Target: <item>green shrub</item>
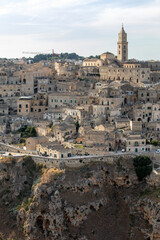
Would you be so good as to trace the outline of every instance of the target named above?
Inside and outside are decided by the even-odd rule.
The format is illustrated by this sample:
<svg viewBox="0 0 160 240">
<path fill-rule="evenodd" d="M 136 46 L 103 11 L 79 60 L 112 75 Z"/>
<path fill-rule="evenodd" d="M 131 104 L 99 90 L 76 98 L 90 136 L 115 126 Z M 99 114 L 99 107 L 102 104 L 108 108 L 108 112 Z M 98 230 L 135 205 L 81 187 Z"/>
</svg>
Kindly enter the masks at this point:
<svg viewBox="0 0 160 240">
<path fill-rule="evenodd" d="M 15 159 L 12 159 L 12 163 L 14 166 L 16 162 Z"/>
<path fill-rule="evenodd" d="M 151 144 L 155 146 L 160 146 L 160 142 L 156 140 L 151 140 Z"/>
<path fill-rule="evenodd" d="M 135 168 L 135 171 L 137 175 L 139 181 L 141 181 L 146 177 L 152 172 L 152 162 L 149 157 L 145 156 L 138 156 L 133 159 L 133 164 Z"/>
<path fill-rule="evenodd" d="M 26 126 L 21 127 L 17 132 L 14 133 L 21 133 L 21 139 L 32 137 L 36 137 L 37 134 L 36 131 L 35 127 L 24 125 Z"/>
</svg>

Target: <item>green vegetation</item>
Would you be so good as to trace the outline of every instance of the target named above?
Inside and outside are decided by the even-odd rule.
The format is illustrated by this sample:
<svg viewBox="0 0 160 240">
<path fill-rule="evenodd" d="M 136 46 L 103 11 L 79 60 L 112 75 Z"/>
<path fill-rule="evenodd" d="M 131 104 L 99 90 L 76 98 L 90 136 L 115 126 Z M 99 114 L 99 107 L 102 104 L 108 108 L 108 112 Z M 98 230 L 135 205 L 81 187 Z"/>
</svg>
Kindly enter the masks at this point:
<svg viewBox="0 0 160 240">
<path fill-rule="evenodd" d="M 54 59 L 56 58 L 62 60 L 68 59 L 73 60 L 84 60 L 84 57 L 77 55 L 79 54 L 73 53 L 65 53 L 57 54 L 55 53 L 53 58 L 52 54 L 39 54 L 35 56 L 35 57 L 31 59 L 34 62 L 38 62 L 42 61 L 51 60 L 54 58 Z"/>
<path fill-rule="evenodd" d="M 152 162 L 149 157 L 145 156 L 138 156 L 133 159 L 133 164 L 135 168 L 135 171 L 137 175 L 139 181 L 141 181 L 146 177 L 151 174 L 152 170 Z"/>
<path fill-rule="evenodd" d="M 119 157 L 116 163 L 117 167 L 117 169 L 119 172 L 124 171 L 125 171 L 125 167 L 124 169 L 121 162 L 123 159 L 122 157 Z"/>
<path fill-rule="evenodd" d="M 12 133 L 19 134 L 17 133 L 21 134 L 20 143 L 24 143 L 26 142 L 26 138 L 32 137 L 36 137 L 37 135 L 35 127 L 24 125 L 24 126 L 17 130 L 18 131 L 16 131 Z"/>
<path fill-rule="evenodd" d="M 32 200 L 30 197 L 31 192 L 32 188 L 32 186 L 34 186 L 40 182 L 41 177 L 44 170 L 44 165 L 42 164 L 36 164 L 33 160 L 31 156 L 24 156 L 23 159 L 22 163 L 23 169 L 25 172 L 25 176 L 26 174 L 27 178 L 24 182 L 24 187 L 23 189 L 17 197 L 15 209 L 18 210 L 22 207 L 24 207 L 27 211 L 29 207 L 32 201 Z"/>
<path fill-rule="evenodd" d="M 33 59 L 32 58 L 33 62 L 38 62 L 42 61 L 51 60 L 52 58 L 52 54 L 40 54 L 36 55 Z"/>
<path fill-rule="evenodd" d="M 27 212 L 29 209 L 30 205 L 33 201 L 33 199 L 31 198 L 29 198 L 22 203 L 22 204 L 17 206 L 17 210 L 19 210 L 20 208 L 24 208 Z"/>
<path fill-rule="evenodd" d="M 158 187 L 159 188 L 155 187 L 154 188 L 143 190 L 145 191 L 140 192 L 140 197 L 149 196 L 150 196 L 153 197 L 151 196 L 159 198 L 160 194 L 160 188 Z"/>
<path fill-rule="evenodd" d="M 80 56 L 75 53 L 61 53 L 60 57 L 61 59 L 65 59 L 78 60 L 84 60 L 84 57 Z"/>
<path fill-rule="evenodd" d="M 23 161 L 22 165 L 26 167 L 26 171 L 30 172 L 31 176 L 32 175 L 36 172 L 37 174 L 37 172 L 41 172 L 41 171 L 44 167 L 44 165 L 42 164 L 36 164 L 33 160 L 31 156 L 27 156 L 27 155 L 23 157 Z"/>
<path fill-rule="evenodd" d="M 53 124 L 51 127 L 51 132 L 53 132 Z"/>
<path fill-rule="evenodd" d="M 75 123 L 76 128 L 76 132 L 77 134 L 80 126 L 80 125 L 78 121 L 76 122 Z"/>
<path fill-rule="evenodd" d="M 88 57 L 90 59 L 95 58 L 100 59 L 100 55 L 97 55 L 95 56 L 92 55 Z"/>
<path fill-rule="evenodd" d="M 151 140 L 151 142 L 150 143 L 155 146 L 160 146 L 160 141 L 155 140 Z"/>
<path fill-rule="evenodd" d="M 76 148 L 80 148 L 81 149 L 85 147 L 81 144 L 74 144 L 75 149 Z"/>
</svg>

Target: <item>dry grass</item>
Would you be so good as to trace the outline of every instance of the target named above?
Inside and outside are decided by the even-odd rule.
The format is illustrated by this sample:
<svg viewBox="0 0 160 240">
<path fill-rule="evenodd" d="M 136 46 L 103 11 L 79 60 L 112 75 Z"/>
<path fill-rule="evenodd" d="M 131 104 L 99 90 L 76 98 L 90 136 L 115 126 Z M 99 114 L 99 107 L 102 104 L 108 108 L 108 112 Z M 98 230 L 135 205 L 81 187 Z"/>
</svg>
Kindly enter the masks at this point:
<svg viewBox="0 0 160 240">
<path fill-rule="evenodd" d="M 59 176 L 65 173 L 65 170 L 61 170 L 57 168 L 52 168 L 48 170 L 46 170 L 46 172 L 42 175 L 41 180 L 41 184 L 45 184 L 49 183 Z"/>
</svg>

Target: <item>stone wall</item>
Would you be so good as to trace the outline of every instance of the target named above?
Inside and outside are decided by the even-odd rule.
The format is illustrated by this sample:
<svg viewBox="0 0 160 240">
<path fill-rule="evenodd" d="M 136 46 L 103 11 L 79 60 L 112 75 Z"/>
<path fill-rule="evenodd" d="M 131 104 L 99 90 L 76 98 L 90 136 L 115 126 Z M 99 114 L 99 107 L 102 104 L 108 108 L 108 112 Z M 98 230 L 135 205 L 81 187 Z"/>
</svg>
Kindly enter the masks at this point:
<svg viewBox="0 0 160 240">
<path fill-rule="evenodd" d="M 119 158 L 123 157 L 126 159 L 131 160 L 137 155 L 133 153 L 133 154 L 110 155 L 106 156 L 89 156 L 72 158 L 56 159 L 41 157 L 36 156 L 32 156 L 33 160 L 37 163 L 41 164 L 45 164 L 48 168 L 53 167 L 63 168 L 68 167 L 74 168 L 83 166 L 84 165 L 93 162 L 106 162 L 111 164 L 117 161 Z M 158 154 L 157 155 L 152 153 L 145 153 L 147 154 L 142 154 L 148 156 L 153 160 L 156 161 L 160 160 Z"/>
</svg>

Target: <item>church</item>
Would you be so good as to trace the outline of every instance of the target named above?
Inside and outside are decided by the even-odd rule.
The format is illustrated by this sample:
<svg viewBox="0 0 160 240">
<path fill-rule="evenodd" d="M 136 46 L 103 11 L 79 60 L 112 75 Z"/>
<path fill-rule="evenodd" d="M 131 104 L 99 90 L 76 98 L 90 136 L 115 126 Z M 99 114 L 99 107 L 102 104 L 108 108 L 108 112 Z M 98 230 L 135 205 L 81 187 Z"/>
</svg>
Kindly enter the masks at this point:
<svg viewBox="0 0 160 240">
<path fill-rule="evenodd" d="M 100 59 L 96 58 L 86 58 L 83 62 L 83 67 L 90 67 L 94 66 L 95 67 L 99 67 L 104 66 L 109 64 L 106 63 L 111 63 L 110 60 L 112 60 L 112 63 L 117 60 L 124 63 L 124 62 L 128 61 L 128 49 L 127 34 L 124 29 L 123 24 L 120 33 L 118 34 L 117 51 L 117 57 L 113 54 L 109 52 L 106 52 L 100 55 Z"/>
<path fill-rule="evenodd" d="M 127 38 L 127 34 L 124 30 L 124 28 L 122 24 L 122 28 L 119 34 L 118 35 L 117 50 L 117 59 L 122 62 L 124 62 L 128 60 L 128 45 Z"/>
<path fill-rule="evenodd" d="M 127 82 L 134 85 L 139 86 L 143 86 L 145 82 L 146 84 L 150 83 L 150 68 L 141 66 L 140 62 L 130 61 L 128 61 L 128 47 L 127 34 L 124 29 L 123 24 L 122 25 L 121 30 L 118 35 L 117 48 L 117 56 L 109 52 L 106 52 L 100 55 L 100 58 L 86 58 L 83 62 L 83 68 L 84 72 L 86 69 L 86 74 L 92 76 L 93 71 L 95 75 L 95 71 L 97 68 L 97 76 L 99 76 L 101 81 L 110 81 Z"/>
</svg>

